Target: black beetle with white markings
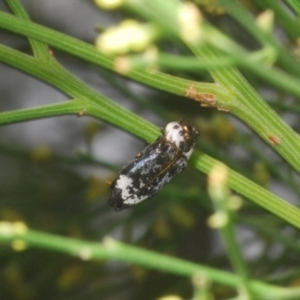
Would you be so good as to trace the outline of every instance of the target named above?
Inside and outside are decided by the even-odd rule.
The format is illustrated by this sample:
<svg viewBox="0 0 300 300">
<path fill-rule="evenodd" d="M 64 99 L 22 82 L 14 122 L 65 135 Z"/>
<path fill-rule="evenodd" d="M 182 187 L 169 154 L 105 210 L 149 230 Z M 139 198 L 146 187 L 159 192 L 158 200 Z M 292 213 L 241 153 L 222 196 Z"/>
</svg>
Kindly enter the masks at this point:
<svg viewBox="0 0 300 300">
<path fill-rule="evenodd" d="M 110 201 L 117 211 L 119 210 L 131 207 L 153 196 L 176 175 L 187 167 L 187 162 L 192 153 L 194 147 L 199 135 L 196 129 L 192 126 L 190 122 L 182 119 L 181 121 L 168 123 L 162 130 L 162 135 L 155 142 L 149 145 L 142 151 L 136 155 L 135 159 L 124 166 L 115 180 L 111 184 L 112 193 Z"/>
</svg>

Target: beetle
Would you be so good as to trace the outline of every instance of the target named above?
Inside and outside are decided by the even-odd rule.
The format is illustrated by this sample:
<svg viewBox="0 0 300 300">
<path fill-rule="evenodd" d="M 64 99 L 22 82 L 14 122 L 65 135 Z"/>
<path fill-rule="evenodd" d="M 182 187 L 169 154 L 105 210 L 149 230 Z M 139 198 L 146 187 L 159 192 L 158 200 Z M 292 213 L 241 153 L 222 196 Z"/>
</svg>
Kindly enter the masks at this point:
<svg viewBox="0 0 300 300">
<path fill-rule="evenodd" d="M 195 146 L 199 134 L 195 127 L 187 120 L 182 120 L 168 123 L 162 130 L 162 136 L 158 137 L 154 143 L 150 144 L 143 150 L 136 155 L 135 159 L 123 167 L 117 177 L 110 185 L 112 192 L 110 202 L 116 210 L 120 210 L 131 207 L 154 196 L 159 191 L 175 176 L 184 170 Z"/>
</svg>

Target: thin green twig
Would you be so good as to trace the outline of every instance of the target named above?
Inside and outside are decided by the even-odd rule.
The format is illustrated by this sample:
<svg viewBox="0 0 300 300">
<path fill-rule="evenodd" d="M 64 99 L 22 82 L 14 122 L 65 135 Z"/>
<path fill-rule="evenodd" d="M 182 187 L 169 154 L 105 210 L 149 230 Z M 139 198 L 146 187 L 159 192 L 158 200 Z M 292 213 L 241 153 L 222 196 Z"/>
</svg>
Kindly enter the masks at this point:
<svg viewBox="0 0 300 300">
<path fill-rule="evenodd" d="M 205 274 L 211 281 L 236 288 L 240 285 L 240 279 L 236 275 L 191 262 L 187 262 L 180 259 L 146 250 L 132 246 L 126 245 L 109 238 L 104 238 L 103 243 L 96 243 L 74 239 L 36 231 L 25 229 L 23 224 L 3 223 L 0 223 L 0 243 L 13 243 L 17 241 L 23 241 L 27 246 L 66 253 L 84 260 L 116 260 L 132 263 L 156 270 L 168 272 L 178 275 L 191 277 L 196 274 Z M 286 288 L 276 287 L 253 280 L 249 281 L 249 285 L 256 295 L 265 299 L 272 296 L 272 300 L 283 299 L 297 299 L 300 294 L 300 288 Z"/>
</svg>

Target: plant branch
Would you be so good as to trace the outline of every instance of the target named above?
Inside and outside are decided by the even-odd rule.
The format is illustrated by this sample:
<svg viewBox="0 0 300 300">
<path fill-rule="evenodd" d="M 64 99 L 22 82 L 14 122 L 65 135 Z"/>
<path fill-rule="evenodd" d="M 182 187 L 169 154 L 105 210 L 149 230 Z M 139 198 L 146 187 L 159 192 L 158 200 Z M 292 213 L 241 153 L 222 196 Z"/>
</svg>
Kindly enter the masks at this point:
<svg viewBox="0 0 300 300">
<path fill-rule="evenodd" d="M 214 282 L 237 288 L 240 284 L 240 280 L 238 276 L 230 273 L 214 269 L 209 267 L 186 261 L 169 256 L 157 253 L 121 243 L 107 237 L 104 239 L 103 243 L 96 243 L 78 240 L 66 237 L 62 237 L 55 235 L 31 230 L 23 229 L 21 234 L 13 231 L 19 231 L 22 224 L 8 223 L 2 222 L 0 225 L 0 243 L 7 243 L 16 241 L 23 241 L 27 246 L 56 251 L 77 257 L 84 260 L 115 260 L 133 263 L 139 265 L 152 269 L 172 273 L 178 275 L 191 277 L 196 274 L 204 274 Z M 249 282 L 249 285 L 254 292 L 263 299 L 272 297 L 273 300 L 280 299 L 298 299 L 294 297 L 300 295 L 300 288 L 282 288 L 269 285 L 254 280 Z"/>
<path fill-rule="evenodd" d="M 43 80 L 55 86 L 66 93 L 73 98 L 80 100 L 80 106 L 72 108 L 70 102 L 62 104 L 63 110 L 52 112 L 61 114 L 66 113 L 68 109 L 77 114 L 80 107 L 80 113 L 98 117 L 126 130 L 146 140 L 151 142 L 155 140 L 159 134 L 159 129 L 149 122 L 129 111 L 123 108 L 112 101 L 94 91 L 73 75 L 62 67 L 54 60 L 46 61 L 39 61 L 32 57 L 2 45 L 0 45 L 0 60 Z M 230 170 L 233 179 L 229 181 L 229 187 L 274 213 L 288 222 L 299 228 L 299 224 L 300 216 L 297 208 L 292 206 L 263 189 L 252 185 L 250 181 L 234 172 Z M 74 49 L 82 45 L 81 53 L 86 53 L 87 49 L 91 49 L 95 52 L 94 47 L 68 37 L 62 38 L 63 35 L 34 24 L 30 22 L 21 20 L 17 18 L 9 16 L 8 19 L 14 23 L 20 25 L 24 22 L 24 27 L 30 28 L 35 32 L 44 34 L 48 32 L 50 37 L 60 37 L 58 43 L 64 45 L 67 41 L 66 47 Z M 235 90 L 232 91 L 236 82 L 230 82 L 234 79 L 241 83 L 238 91 L 242 93 L 245 83 L 238 78 L 231 77 L 233 73 L 222 77 L 225 73 L 214 73 L 218 83 L 225 85 L 232 95 L 234 95 Z M 152 78 L 152 83 L 157 80 L 157 84 L 162 84 L 166 83 L 163 79 L 169 78 L 167 85 L 170 89 L 170 84 L 174 84 L 178 81 L 182 86 L 187 83 L 173 77 L 161 73 L 161 77 L 156 73 L 147 76 Z M 208 156 L 201 155 L 196 164 L 197 168 L 207 174 L 209 173 L 211 165 L 217 162 Z M 28 118 L 27 110 L 19 112 L 8 112 L 1 116 L 6 125 L 10 120 L 14 122 Z M 42 108 L 30 110 L 31 117 L 35 112 L 37 117 L 42 117 L 46 116 Z M 265 131 L 269 123 L 265 124 L 261 122 L 260 114 L 254 120 Z M 236 99 L 232 99 L 227 95 L 226 100 L 235 103 L 237 109 L 243 110 L 243 105 L 236 105 Z M 203 84 L 202 89 L 206 85 L 211 87 L 211 90 L 215 90 L 216 84 Z M 97 53 L 98 57 L 108 64 L 107 58 Z M 217 88 L 221 95 L 225 98 L 222 88 Z M 74 48 L 69 45 L 72 41 L 75 43 Z M 257 95 L 249 94 L 256 100 Z M 253 101 L 253 106 L 260 106 Z M 0 24 L 2 19 L 1 18 L 2 13 L 0 11 Z M 292 147 L 290 151 L 294 151 L 295 147 Z M 272 131 L 268 134 L 277 134 Z M 79 102 L 73 102 L 75 106 Z M 246 97 L 248 90 L 243 96 Z M 242 97 L 244 103 L 246 100 Z M 25 112 L 24 117 L 21 114 Z M 293 142 L 297 143 L 297 139 Z"/>
<path fill-rule="evenodd" d="M 39 59 L 42 60 L 46 60 L 46 62 L 49 58 L 49 53 L 48 49 L 45 44 L 40 42 L 35 39 L 31 38 L 29 38 L 29 42 L 32 48 L 34 56 Z M 6 0 L 6 2 L 15 15 L 25 20 L 30 20 L 29 16 L 24 8 L 21 4 L 20 1 L 12 0 Z"/>
<path fill-rule="evenodd" d="M 0 12 L 0 27 L 19 34 L 36 39 L 63 51 L 99 66 L 110 70 L 116 72 L 115 65 L 115 57 L 102 54 L 92 45 L 86 43 L 74 38 L 45 27 L 29 21 L 21 19 L 4 12 Z M 199 83 L 195 81 L 187 80 L 166 74 L 157 71 L 149 72 L 142 69 L 131 69 L 124 75 L 139 82 L 160 90 L 171 92 L 178 95 L 185 95 L 188 88 L 192 85 L 196 88 L 199 93 L 210 93 L 221 98 L 226 93 L 223 89 L 212 83 Z"/>
<path fill-rule="evenodd" d="M 300 209 L 299 209 L 288 202 L 283 200 L 279 197 L 268 191 L 252 181 L 244 177 L 238 173 L 233 170 L 228 170 L 228 179 L 227 183 L 229 188 L 238 193 L 249 199 L 253 202 L 271 212 L 287 222 L 300 229 Z M 194 151 L 191 160 L 196 169 L 208 175 L 213 167 L 220 163 L 220 162 L 208 156 L 197 151 Z"/>
<path fill-rule="evenodd" d="M 69 101 L 56 104 L 44 105 L 45 106 L 17 110 L 5 112 L 0 112 L 0 125 L 2 125 L 20 122 L 33 120 L 37 119 L 69 114 L 78 114 L 83 111 L 84 111 L 86 107 L 86 103 L 81 101 L 75 100 Z"/>
</svg>

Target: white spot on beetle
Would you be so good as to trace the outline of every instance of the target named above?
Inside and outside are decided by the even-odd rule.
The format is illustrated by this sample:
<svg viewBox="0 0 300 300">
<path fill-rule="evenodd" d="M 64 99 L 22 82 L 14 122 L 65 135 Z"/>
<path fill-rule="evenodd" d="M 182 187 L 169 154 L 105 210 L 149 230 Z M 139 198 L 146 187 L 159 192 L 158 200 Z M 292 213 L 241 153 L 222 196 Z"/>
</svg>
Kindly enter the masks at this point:
<svg viewBox="0 0 300 300">
<path fill-rule="evenodd" d="M 165 136 L 168 141 L 175 144 L 178 149 L 180 149 L 180 144 L 184 142 L 185 140 L 183 134 L 182 126 L 177 122 L 171 122 L 170 124 L 169 122 L 165 128 Z"/>
</svg>

